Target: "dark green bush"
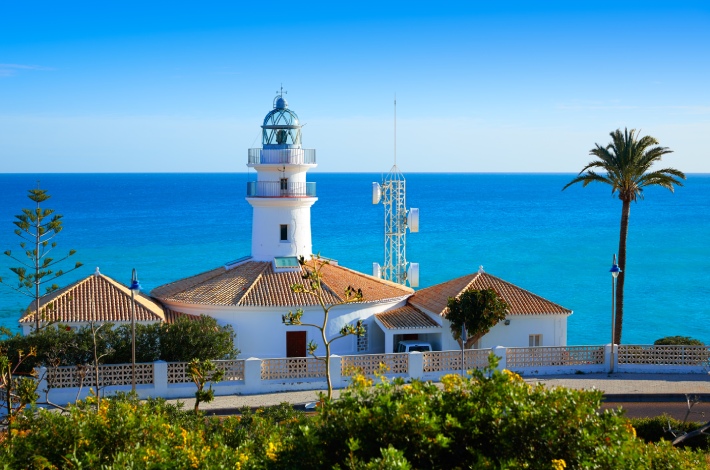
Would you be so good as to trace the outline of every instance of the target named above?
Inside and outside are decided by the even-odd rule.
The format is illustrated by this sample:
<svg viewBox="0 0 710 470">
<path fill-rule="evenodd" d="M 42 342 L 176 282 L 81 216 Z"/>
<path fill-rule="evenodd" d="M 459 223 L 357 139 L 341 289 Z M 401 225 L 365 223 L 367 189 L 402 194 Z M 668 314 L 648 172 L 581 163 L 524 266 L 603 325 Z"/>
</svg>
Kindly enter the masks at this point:
<svg viewBox="0 0 710 470">
<path fill-rule="evenodd" d="M 702 346 L 704 345 L 702 341 L 685 336 L 671 336 L 665 337 L 659 339 L 654 342 L 654 345 L 687 345 Z"/>
<path fill-rule="evenodd" d="M 219 326 L 214 318 L 204 315 L 195 320 L 182 317 L 172 324 L 136 324 L 136 362 L 152 362 L 156 360 L 175 361 L 234 359 L 238 353 L 233 344 L 234 334 L 232 326 Z M 36 356 L 23 363 L 21 372 L 30 372 L 34 367 L 47 366 L 85 364 L 92 363 L 94 353 L 93 336 L 89 325 L 74 331 L 64 325 L 57 324 L 25 336 L 4 332 L 6 338 L 0 341 L 0 351 L 10 357 L 17 357 L 18 351 L 36 350 Z M 107 323 L 97 330 L 96 337 L 99 354 L 108 353 L 102 358 L 102 363 L 112 364 L 131 363 L 131 325 L 124 325 L 114 328 L 113 324 Z"/>
<path fill-rule="evenodd" d="M 648 443 L 656 443 L 662 440 L 672 441 L 676 438 L 673 434 L 667 431 L 669 427 L 675 432 L 676 436 L 698 429 L 704 423 L 694 422 L 684 422 L 665 415 L 651 418 L 639 418 L 631 419 L 632 424 L 636 430 L 637 436 Z M 710 450 L 710 436 L 705 435 L 695 437 L 685 442 L 683 447 L 695 449 Z"/>
</svg>

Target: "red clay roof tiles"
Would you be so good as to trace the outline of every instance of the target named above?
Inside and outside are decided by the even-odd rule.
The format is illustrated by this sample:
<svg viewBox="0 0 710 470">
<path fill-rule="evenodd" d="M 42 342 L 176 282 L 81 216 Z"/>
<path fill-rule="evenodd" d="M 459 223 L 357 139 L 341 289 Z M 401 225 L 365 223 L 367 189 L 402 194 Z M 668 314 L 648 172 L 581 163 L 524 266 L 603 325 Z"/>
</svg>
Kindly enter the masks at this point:
<svg viewBox="0 0 710 470">
<path fill-rule="evenodd" d="M 271 262 L 255 261 L 248 261 L 228 270 L 222 267 L 155 288 L 150 294 L 163 301 L 196 304 L 231 306 L 249 306 L 278 307 L 302 305 L 307 306 L 318 305 L 317 299 L 310 295 L 292 292 L 291 285 L 303 283 L 300 271 L 275 272 Z M 330 304 L 340 302 L 344 297 L 345 289 L 349 286 L 363 290 L 363 302 L 373 302 L 409 296 L 414 292 L 411 288 L 379 279 L 333 264 L 324 264 L 322 268 L 325 302 Z M 308 262 L 312 268 L 315 261 Z"/>
<path fill-rule="evenodd" d="M 42 299 L 42 306 L 48 306 L 40 321 L 49 322 L 75 323 L 80 322 L 131 322 L 131 291 L 125 286 L 106 276 L 100 274 L 90 276 L 73 284 L 61 289 Z M 162 306 L 148 297 L 139 293 L 135 297 L 135 321 L 146 322 L 165 321 L 165 315 Z M 21 317 L 19 323 L 35 323 L 35 307 L 33 302 L 30 306 L 30 311 Z"/>
<path fill-rule="evenodd" d="M 572 311 L 501 279 L 484 272 L 480 272 L 464 276 L 427 288 L 418 291 L 407 301 L 411 305 L 439 315 L 445 316 L 449 297 L 456 297 L 469 288 L 480 290 L 490 288 L 494 289 L 502 299 L 507 302 L 510 308 L 509 314 L 514 315 L 559 314 L 570 315 Z"/>
</svg>

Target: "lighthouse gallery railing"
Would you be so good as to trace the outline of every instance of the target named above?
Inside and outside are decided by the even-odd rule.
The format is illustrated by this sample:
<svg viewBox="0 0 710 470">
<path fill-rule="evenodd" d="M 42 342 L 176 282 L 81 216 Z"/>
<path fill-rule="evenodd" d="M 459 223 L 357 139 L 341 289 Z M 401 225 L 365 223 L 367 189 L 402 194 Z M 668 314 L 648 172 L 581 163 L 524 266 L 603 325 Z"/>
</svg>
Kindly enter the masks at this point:
<svg viewBox="0 0 710 470">
<path fill-rule="evenodd" d="M 290 149 L 272 149 L 252 148 L 248 150 L 248 164 L 316 164 L 316 149 L 311 149 L 292 148 Z"/>
<path fill-rule="evenodd" d="M 316 189 L 315 182 L 291 182 L 285 183 L 278 181 L 256 181 L 252 182 L 247 182 L 247 197 L 316 197 Z"/>
</svg>

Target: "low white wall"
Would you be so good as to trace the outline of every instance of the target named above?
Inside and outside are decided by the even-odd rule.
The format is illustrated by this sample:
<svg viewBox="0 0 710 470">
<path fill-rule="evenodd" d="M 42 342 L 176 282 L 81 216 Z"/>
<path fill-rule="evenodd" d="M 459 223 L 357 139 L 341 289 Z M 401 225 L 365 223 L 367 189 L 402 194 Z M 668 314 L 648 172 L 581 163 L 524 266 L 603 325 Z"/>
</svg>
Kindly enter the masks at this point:
<svg viewBox="0 0 710 470">
<path fill-rule="evenodd" d="M 524 376 L 542 376 L 546 375 L 604 373 L 608 372 L 682 374 L 707 373 L 709 368 L 707 354 L 702 354 L 704 346 L 688 351 L 680 347 L 665 347 L 654 350 L 652 346 L 634 346 L 630 348 L 647 348 L 642 360 L 648 360 L 649 355 L 661 364 L 618 364 L 619 353 L 618 346 L 605 345 L 600 346 L 575 346 L 528 348 L 507 348 L 500 346 L 486 350 L 466 350 L 465 365 L 467 370 L 485 367 L 488 355 L 492 351 L 499 359 L 498 369 L 508 369 Z M 326 389 L 326 379 L 322 372 L 314 373 L 316 369 L 304 365 L 304 361 L 316 361 L 312 358 L 274 359 L 249 358 L 244 360 L 243 378 L 212 384 L 215 395 L 244 395 L 291 391 Z M 334 389 L 346 388 L 350 378 L 342 374 L 342 362 L 354 363 L 369 371 L 376 370 L 381 362 L 388 362 L 395 367 L 385 376 L 438 381 L 445 375 L 461 373 L 461 351 L 452 350 L 426 353 L 417 352 L 396 354 L 351 356 L 342 357 L 335 355 L 331 356 L 331 376 Z M 192 382 L 168 383 L 168 363 L 158 361 L 153 364 L 153 383 L 136 385 L 136 392 L 140 398 L 161 397 L 168 399 L 193 397 L 197 387 Z M 88 397 L 91 388 L 87 386 L 80 389 L 75 387 L 49 389 L 48 401 L 63 405 Z M 118 392 L 131 392 L 131 383 L 124 385 L 111 385 L 102 389 L 102 394 L 109 395 Z M 37 375 L 41 379 L 38 390 L 42 399 L 47 388 L 47 369 L 40 368 Z M 267 373 L 269 363 L 278 364 Z M 624 361 L 629 361 L 629 355 L 624 356 L 623 349 L 621 355 Z M 269 381 L 261 378 L 266 374 L 271 374 Z M 629 346 L 621 346 L 628 351 Z"/>
</svg>

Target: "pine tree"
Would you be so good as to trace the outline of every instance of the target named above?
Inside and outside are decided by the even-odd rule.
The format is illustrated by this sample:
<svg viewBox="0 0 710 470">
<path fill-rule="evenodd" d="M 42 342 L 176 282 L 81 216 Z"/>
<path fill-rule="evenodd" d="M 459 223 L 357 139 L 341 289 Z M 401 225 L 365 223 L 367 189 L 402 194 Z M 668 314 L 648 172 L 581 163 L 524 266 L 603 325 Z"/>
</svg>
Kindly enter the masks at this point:
<svg viewBox="0 0 710 470">
<path fill-rule="evenodd" d="M 57 278 L 82 266 L 81 262 L 76 262 L 75 266 L 68 271 L 54 270 L 56 265 L 66 260 L 75 254 L 76 250 L 70 250 L 67 255 L 59 259 L 55 259 L 50 256 L 58 244 L 53 240 L 62 230 L 62 215 L 55 214 L 53 209 L 42 208 L 41 204 L 51 197 L 46 190 L 40 189 L 38 184 L 38 188 L 28 190 L 28 198 L 36 204 L 34 209 L 22 209 L 22 214 L 16 216 L 14 233 L 22 239 L 20 246 L 24 251 L 26 259 L 15 257 L 9 249 L 3 253 L 22 265 L 10 268 L 17 278 L 17 284 L 8 283 L 0 277 L 0 282 L 16 291 L 33 299 L 28 309 L 28 314 L 34 311 L 34 330 L 39 332 L 40 322 L 47 318 L 47 313 L 52 307 L 51 302 L 43 305 L 42 300 L 44 296 L 58 289 L 58 285 L 53 283 L 46 285 Z"/>
</svg>

